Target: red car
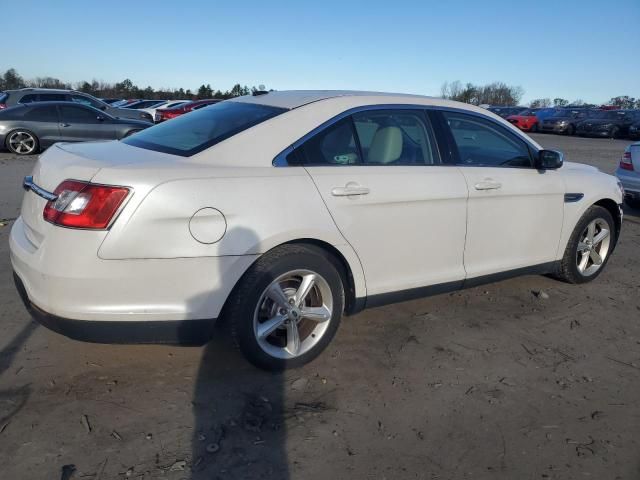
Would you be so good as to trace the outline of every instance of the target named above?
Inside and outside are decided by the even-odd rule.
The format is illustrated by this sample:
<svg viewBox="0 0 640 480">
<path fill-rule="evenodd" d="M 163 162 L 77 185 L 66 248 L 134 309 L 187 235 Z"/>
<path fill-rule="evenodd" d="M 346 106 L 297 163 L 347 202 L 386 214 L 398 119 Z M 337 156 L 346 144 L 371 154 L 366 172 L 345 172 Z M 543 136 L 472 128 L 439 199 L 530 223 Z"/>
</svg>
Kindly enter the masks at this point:
<svg viewBox="0 0 640 480">
<path fill-rule="evenodd" d="M 191 102 L 172 108 L 156 110 L 155 117 L 155 121 L 156 123 L 171 119 L 184 114 L 203 107 L 220 102 L 220 99 L 203 99 Z"/>
<path fill-rule="evenodd" d="M 512 115 L 507 117 L 506 120 L 513 124 L 523 131 L 534 132 L 538 132 L 538 125 L 539 121 L 536 115 L 536 109 L 530 109 L 524 111 L 517 115 Z"/>
</svg>

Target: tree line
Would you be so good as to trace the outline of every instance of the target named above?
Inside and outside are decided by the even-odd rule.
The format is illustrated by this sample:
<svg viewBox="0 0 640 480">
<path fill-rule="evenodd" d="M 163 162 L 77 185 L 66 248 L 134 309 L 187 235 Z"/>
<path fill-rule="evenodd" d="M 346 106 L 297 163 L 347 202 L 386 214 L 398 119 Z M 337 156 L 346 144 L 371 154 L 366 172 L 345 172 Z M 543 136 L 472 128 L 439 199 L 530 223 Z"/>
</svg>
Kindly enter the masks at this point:
<svg viewBox="0 0 640 480">
<path fill-rule="evenodd" d="M 476 105 L 509 106 L 518 105 L 524 94 L 524 90 L 519 86 L 511 86 L 501 82 L 495 82 L 485 85 L 475 85 L 471 83 L 463 85 L 460 81 L 444 82 L 441 88 L 441 98 L 459 101 Z M 563 98 L 540 98 L 532 100 L 529 104 L 529 108 L 554 107 L 565 107 L 569 106 L 576 107 L 594 108 L 599 105 L 584 102 L 581 98 L 571 101 Z M 606 104 L 624 109 L 640 109 L 640 99 L 628 96 L 618 96 L 610 99 Z"/>
<path fill-rule="evenodd" d="M 0 78 L 0 91 L 30 87 L 37 88 L 74 89 L 101 98 L 134 98 L 157 99 L 200 99 L 211 98 L 226 99 L 250 94 L 258 90 L 265 90 L 264 86 L 250 87 L 237 83 L 229 90 L 213 89 L 210 84 L 203 84 L 195 91 L 183 88 L 173 89 L 155 89 L 150 86 L 143 88 L 137 86 L 128 78 L 120 82 L 112 83 L 95 80 L 90 81 L 82 81 L 74 83 L 66 82 L 54 77 L 38 77 L 31 79 L 25 79 L 14 69 L 10 67 Z"/>
</svg>

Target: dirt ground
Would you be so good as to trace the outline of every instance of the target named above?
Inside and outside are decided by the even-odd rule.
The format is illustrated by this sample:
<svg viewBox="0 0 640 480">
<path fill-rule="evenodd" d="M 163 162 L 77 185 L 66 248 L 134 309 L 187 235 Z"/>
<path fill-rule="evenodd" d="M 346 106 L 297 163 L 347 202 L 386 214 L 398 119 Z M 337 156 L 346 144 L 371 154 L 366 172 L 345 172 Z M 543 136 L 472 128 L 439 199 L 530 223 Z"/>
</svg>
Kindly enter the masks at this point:
<svg viewBox="0 0 640 480">
<path fill-rule="evenodd" d="M 620 243 L 605 272 L 594 283 L 575 287 L 540 276 L 529 276 L 455 293 L 374 309 L 346 319 L 329 349 L 311 365 L 282 374 L 267 374 L 248 365 L 221 334 L 205 348 L 92 345 L 69 340 L 30 321 L 13 286 L 8 251 L 8 232 L 20 206 L 22 176 L 29 173 L 34 161 L 0 153 L 0 217 L 6 225 L 0 227 L 0 479 L 269 479 L 640 479 L 640 212 L 627 209 Z M 569 160 L 593 164 L 612 173 L 627 142 L 536 135 L 542 145 L 564 150 Z"/>
</svg>

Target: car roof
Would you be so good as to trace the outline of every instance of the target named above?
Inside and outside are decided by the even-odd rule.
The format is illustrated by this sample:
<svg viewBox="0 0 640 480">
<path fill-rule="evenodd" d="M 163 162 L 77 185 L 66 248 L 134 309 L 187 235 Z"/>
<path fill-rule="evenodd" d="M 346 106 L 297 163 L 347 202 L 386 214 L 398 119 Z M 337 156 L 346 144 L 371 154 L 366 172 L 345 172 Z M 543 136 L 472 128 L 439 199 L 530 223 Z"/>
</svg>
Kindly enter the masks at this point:
<svg viewBox="0 0 640 480">
<path fill-rule="evenodd" d="M 288 109 L 294 109 L 311 103 L 333 99 L 347 97 L 354 97 L 354 101 L 359 97 L 377 97 L 384 103 L 389 103 L 389 101 L 396 101 L 402 103 L 423 103 L 431 101 L 440 101 L 441 99 L 419 95 L 365 91 L 335 90 L 291 90 L 287 91 L 272 91 L 267 93 L 237 97 L 231 100 L 241 102 L 261 104 Z M 412 102 L 407 102 L 410 98 Z"/>
</svg>

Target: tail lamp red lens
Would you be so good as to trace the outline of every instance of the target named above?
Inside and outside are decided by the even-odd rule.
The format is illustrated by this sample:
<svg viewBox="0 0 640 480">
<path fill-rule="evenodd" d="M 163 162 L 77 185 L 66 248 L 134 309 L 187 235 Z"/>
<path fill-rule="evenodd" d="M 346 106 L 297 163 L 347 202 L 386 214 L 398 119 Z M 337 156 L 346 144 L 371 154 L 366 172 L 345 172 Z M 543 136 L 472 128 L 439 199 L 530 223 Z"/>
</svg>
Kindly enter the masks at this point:
<svg viewBox="0 0 640 480">
<path fill-rule="evenodd" d="M 0 103 L 0 109 L 4 109 L 7 108 L 7 105 L 3 103 Z"/>
<path fill-rule="evenodd" d="M 627 151 L 628 152 L 624 152 L 619 165 L 621 169 L 633 171 L 634 169 L 633 162 L 632 164 L 631 152 Z"/>
<path fill-rule="evenodd" d="M 103 229 L 107 227 L 129 193 L 129 189 L 125 187 L 98 185 L 80 181 L 66 180 L 57 187 L 53 193 L 57 196 L 56 200 L 50 201 L 46 204 L 43 214 L 45 220 L 54 224 L 72 228 L 93 229 Z"/>
</svg>

